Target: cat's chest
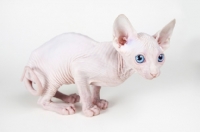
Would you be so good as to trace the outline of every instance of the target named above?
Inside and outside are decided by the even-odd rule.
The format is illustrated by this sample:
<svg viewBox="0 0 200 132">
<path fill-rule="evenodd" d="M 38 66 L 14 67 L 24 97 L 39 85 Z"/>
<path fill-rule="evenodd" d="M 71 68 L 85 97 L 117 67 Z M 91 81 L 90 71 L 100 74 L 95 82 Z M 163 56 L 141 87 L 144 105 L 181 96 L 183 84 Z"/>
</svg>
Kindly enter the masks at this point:
<svg viewBox="0 0 200 132">
<path fill-rule="evenodd" d="M 89 81 L 90 85 L 102 86 L 111 87 L 120 85 L 122 83 L 133 74 L 132 73 L 131 71 L 127 71 L 127 72 L 123 74 L 119 74 L 117 70 L 118 69 L 113 69 L 112 71 L 111 68 L 108 72 L 108 70 L 104 70 L 106 71 L 102 73 L 95 77 L 91 78 L 90 79 Z"/>
<path fill-rule="evenodd" d="M 117 77 L 111 77 L 106 76 L 102 77 L 99 77 L 93 78 L 89 80 L 89 84 L 92 85 L 98 86 L 111 87 L 119 85 L 125 81 L 126 80 L 120 79 L 120 78 L 116 76 Z"/>
</svg>

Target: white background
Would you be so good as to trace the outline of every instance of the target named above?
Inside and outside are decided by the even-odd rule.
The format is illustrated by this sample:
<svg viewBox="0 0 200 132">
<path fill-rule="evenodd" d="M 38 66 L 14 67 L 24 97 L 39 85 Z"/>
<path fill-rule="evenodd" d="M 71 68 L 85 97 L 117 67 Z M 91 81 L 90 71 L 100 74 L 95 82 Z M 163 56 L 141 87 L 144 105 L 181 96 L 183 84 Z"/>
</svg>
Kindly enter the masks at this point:
<svg viewBox="0 0 200 132">
<path fill-rule="evenodd" d="M 89 0 L 31 0 L 1 0 L 0 3 L 0 132 L 28 131 L 29 132 L 60 132 L 75 131 L 96 132 L 100 131 L 139 132 L 200 132 L 200 14 L 200 0 L 150 0 Z M 145 79 L 138 75 L 134 75 L 121 85 L 117 87 L 109 88 L 103 88 L 101 93 L 103 98 L 110 102 L 108 109 L 101 112 L 101 115 L 90 118 L 84 116 L 81 111 L 81 105 L 76 103 L 77 113 L 73 115 L 67 116 L 60 115 L 53 112 L 46 111 L 36 104 L 38 97 L 31 95 L 20 81 L 21 74 L 30 54 L 33 50 L 53 37 L 65 32 L 76 32 L 84 34 L 98 41 L 112 41 L 112 25 L 116 17 L 123 13 L 128 17 L 135 29 L 139 32 L 145 32 L 153 35 L 170 21 L 175 18 L 177 21 L 171 41 L 171 46 L 166 52 L 167 60 L 161 71 L 160 77 L 151 81 Z M 70 94 L 78 91 L 74 85 L 70 85 L 61 87 L 62 91 Z"/>
</svg>

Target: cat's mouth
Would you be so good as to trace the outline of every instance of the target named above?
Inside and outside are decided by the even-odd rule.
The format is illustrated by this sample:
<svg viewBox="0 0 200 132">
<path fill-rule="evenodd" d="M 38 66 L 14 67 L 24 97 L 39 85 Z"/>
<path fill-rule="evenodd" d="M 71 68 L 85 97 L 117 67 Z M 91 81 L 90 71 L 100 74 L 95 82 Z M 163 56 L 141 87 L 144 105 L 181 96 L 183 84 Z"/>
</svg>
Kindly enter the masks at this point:
<svg viewBox="0 0 200 132">
<path fill-rule="evenodd" d="M 151 80 L 158 77 L 160 74 L 158 74 L 155 76 L 156 75 L 152 76 L 154 75 L 145 76 L 146 79 Z"/>
<path fill-rule="evenodd" d="M 145 77 L 146 79 L 151 80 L 158 77 L 160 75 L 155 76 L 149 75 L 145 75 Z"/>
<path fill-rule="evenodd" d="M 143 72 L 138 72 L 140 75 L 146 79 L 151 80 L 158 77 L 160 74 L 159 72 L 157 75 L 152 75 L 149 73 L 150 74 Z"/>
</svg>

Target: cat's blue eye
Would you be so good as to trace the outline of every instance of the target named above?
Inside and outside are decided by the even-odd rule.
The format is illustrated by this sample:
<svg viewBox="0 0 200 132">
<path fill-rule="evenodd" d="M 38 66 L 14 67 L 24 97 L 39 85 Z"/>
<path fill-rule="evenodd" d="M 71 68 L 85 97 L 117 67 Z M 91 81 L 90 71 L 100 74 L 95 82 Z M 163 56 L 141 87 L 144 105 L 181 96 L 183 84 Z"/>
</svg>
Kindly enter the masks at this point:
<svg viewBox="0 0 200 132">
<path fill-rule="evenodd" d="M 162 62 L 164 59 L 164 54 L 160 54 L 158 57 L 158 62 Z"/>
<path fill-rule="evenodd" d="M 145 59 L 143 55 L 139 55 L 135 56 L 135 59 L 137 63 L 142 63 L 146 60 Z"/>
</svg>

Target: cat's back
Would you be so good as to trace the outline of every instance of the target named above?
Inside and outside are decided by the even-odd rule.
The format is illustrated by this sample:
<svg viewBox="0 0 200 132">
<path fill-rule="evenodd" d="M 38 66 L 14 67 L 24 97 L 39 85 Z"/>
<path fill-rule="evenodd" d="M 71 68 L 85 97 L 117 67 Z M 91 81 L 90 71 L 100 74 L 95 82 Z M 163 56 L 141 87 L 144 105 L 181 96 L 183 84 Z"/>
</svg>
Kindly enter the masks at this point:
<svg viewBox="0 0 200 132">
<path fill-rule="evenodd" d="M 99 43 L 90 38 L 84 35 L 76 33 L 65 33 L 60 35 L 59 35 L 50 40 L 32 52 L 29 60 L 28 65 L 32 65 L 34 63 L 46 63 L 55 65 L 65 61 L 72 60 L 72 59 L 77 57 L 78 56 L 86 54 L 96 45 Z"/>
<path fill-rule="evenodd" d="M 44 60 L 53 59 L 54 57 L 57 61 L 59 57 L 60 58 L 65 57 L 65 59 L 73 57 L 88 51 L 96 45 L 99 43 L 90 38 L 84 35 L 76 33 L 65 33 L 55 37 L 42 45 L 38 48 L 34 50 L 31 54 L 30 60 L 31 58 L 35 58 L 36 56 L 43 59 Z"/>
<path fill-rule="evenodd" d="M 72 54 L 77 53 L 81 51 L 87 50 L 92 47 L 99 43 L 90 38 L 84 35 L 76 33 L 65 33 L 60 35 L 59 35 L 55 37 L 38 48 L 34 51 L 32 52 L 39 52 L 47 54 L 51 54 L 59 52 L 60 54 L 63 53 L 68 53 Z"/>
</svg>

